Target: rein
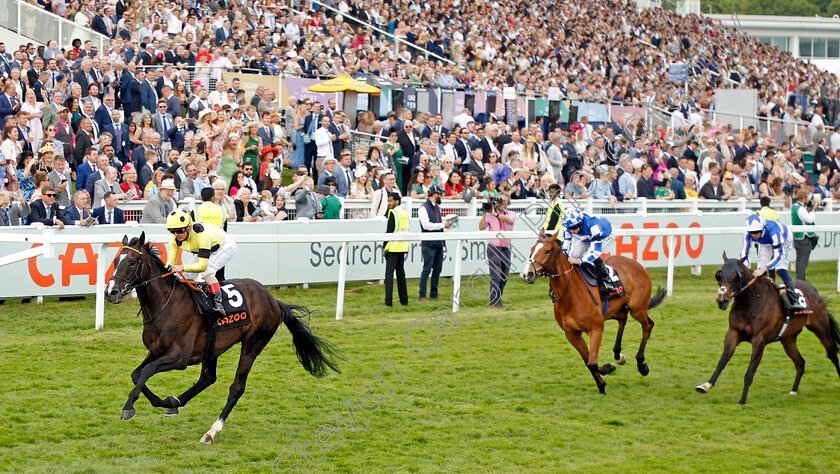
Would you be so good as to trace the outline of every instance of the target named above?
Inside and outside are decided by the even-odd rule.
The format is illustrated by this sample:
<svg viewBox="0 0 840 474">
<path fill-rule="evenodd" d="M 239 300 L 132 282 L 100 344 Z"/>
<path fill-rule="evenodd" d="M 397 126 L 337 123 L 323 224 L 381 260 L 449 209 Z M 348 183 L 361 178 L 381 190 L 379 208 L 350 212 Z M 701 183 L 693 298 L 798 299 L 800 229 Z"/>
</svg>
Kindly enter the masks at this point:
<svg viewBox="0 0 840 474">
<path fill-rule="evenodd" d="M 546 271 L 546 269 L 552 261 L 552 257 L 555 251 L 553 247 L 551 254 L 545 264 L 541 264 L 541 269 L 537 272 L 537 276 L 545 276 L 551 279 L 558 278 L 569 274 L 573 271 L 574 267 L 572 266 L 566 271 L 559 273 L 550 273 Z M 566 286 L 560 297 L 556 296 L 551 288 L 549 288 L 548 293 L 554 303 L 555 302 L 561 300 L 565 295 L 567 293 L 570 286 L 571 278 L 571 274 L 567 280 Z M 559 259 L 559 252 L 553 263 L 556 264 L 556 259 Z M 529 259 L 531 264 L 535 263 L 533 259 Z"/>
<path fill-rule="evenodd" d="M 125 249 L 131 250 L 141 256 L 141 266 L 138 266 L 131 276 L 130 280 L 113 274 L 112 278 L 124 281 L 127 285 L 123 290 L 123 294 L 127 294 L 134 289 L 144 286 L 159 279 L 175 274 L 177 272 L 171 271 L 143 281 L 137 284 L 131 283 L 136 280 L 142 278 L 139 273 L 147 263 L 143 258 L 143 252 L 132 247 L 123 245 L 117 255 L 118 256 Z M 175 287 L 177 283 L 178 279 L 173 279 L 173 285 L 165 304 L 151 317 L 142 321 L 144 325 L 150 323 L 158 317 L 168 305 L 174 294 Z M 184 279 L 194 290 L 195 288 L 190 281 Z M 142 313 L 142 306 L 138 311 L 137 316 Z M 182 279 L 184 278 L 182 273 L 178 272 Z"/>
</svg>

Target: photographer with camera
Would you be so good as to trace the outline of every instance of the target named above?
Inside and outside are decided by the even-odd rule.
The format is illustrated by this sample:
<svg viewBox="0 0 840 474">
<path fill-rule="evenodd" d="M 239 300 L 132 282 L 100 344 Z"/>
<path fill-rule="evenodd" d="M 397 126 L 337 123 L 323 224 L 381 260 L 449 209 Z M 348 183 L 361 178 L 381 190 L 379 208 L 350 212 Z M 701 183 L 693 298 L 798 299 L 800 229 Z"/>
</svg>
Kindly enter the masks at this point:
<svg viewBox="0 0 840 474">
<path fill-rule="evenodd" d="M 805 281 L 805 277 L 811 251 L 815 248 L 818 242 L 818 238 L 814 232 L 794 232 L 794 248 L 796 252 L 796 260 L 795 267 L 797 279 Z M 811 194 L 806 189 L 798 189 L 796 196 L 796 201 L 793 203 L 791 211 L 792 225 L 797 226 L 802 225 L 811 226 L 815 225 L 815 210 L 818 205 Z"/>
<path fill-rule="evenodd" d="M 487 251 L 491 280 L 491 292 L 488 307 L 504 308 L 501 299 L 510 269 L 511 259 L 511 239 L 489 239 L 487 247 Z M 508 231 L 512 230 L 517 216 L 515 212 L 506 210 L 511 198 L 506 193 L 501 193 L 495 198 L 490 198 L 482 207 L 483 214 L 479 224 L 479 230 L 487 229 L 491 232 Z"/>
</svg>

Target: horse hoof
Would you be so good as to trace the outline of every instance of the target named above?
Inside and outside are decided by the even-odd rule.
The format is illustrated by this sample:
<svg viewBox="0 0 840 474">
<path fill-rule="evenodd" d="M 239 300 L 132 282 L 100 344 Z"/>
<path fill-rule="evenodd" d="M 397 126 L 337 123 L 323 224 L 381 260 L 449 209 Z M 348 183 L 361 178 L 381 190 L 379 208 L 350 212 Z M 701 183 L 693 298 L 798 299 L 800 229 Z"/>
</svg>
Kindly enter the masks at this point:
<svg viewBox="0 0 840 474">
<path fill-rule="evenodd" d="M 709 391 L 713 386 L 713 385 L 707 382 L 706 383 L 699 385 L 696 387 L 696 391 L 699 393 L 705 394 L 709 392 Z"/>
<path fill-rule="evenodd" d="M 626 362 L 626 358 L 624 354 L 620 354 L 619 358 L 614 361 L 619 365 L 624 365 Z"/>
<path fill-rule="evenodd" d="M 134 418 L 136 414 L 136 410 L 132 409 L 128 410 L 124 409 L 122 412 L 121 416 L 121 420 L 128 420 Z"/>
<path fill-rule="evenodd" d="M 650 366 L 646 363 L 644 363 L 640 365 L 639 364 L 638 369 L 639 371 L 642 376 L 646 376 L 648 375 L 650 371 Z"/>
<path fill-rule="evenodd" d="M 175 416 L 179 414 L 179 412 L 178 408 L 167 408 L 164 413 L 164 416 Z"/>
<path fill-rule="evenodd" d="M 798 392 L 796 391 L 790 391 L 789 394 L 790 395 L 794 396 L 798 394 Z"/>
<path fill-rule="evenodd" d="M 599 368 L 599 373 L 602 375 L 607 375 L 615 371 L 617 369 L 616 368 L 615 364 L 610 363 L 604 365 Z"/>
<path fill-rule="evenodd" d="M 205 434 L 201 437 L 200 442 L 200 443 L 207 444 L 214 444 L 214 440 L 210 435 L 206 434 Z"/>
</svg>

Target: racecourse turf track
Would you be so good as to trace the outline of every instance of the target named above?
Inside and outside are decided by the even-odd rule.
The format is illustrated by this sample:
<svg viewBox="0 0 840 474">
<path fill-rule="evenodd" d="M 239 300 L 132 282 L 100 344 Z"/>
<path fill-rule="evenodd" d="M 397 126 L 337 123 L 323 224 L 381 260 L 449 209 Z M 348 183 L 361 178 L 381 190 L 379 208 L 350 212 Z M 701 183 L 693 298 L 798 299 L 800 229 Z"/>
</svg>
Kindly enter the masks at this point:
<svg viewBox="0 0 840 474">
<path fill-rule="evenodd" d="M 628 363 L 607 378 L 607 396 L 599 396 L 592 378 L 554 320 L 545 279 L 530 287 L 512 276 L 504 300 L 511 308 L 488 310 L 477 297 L 464 297 L 463 325 L 441 341 L 436 353 L 422 358 L 406 348 L 403 332 L 417 317 L 429 321 L 436 304 L 416 302 L 417 281 L 410 281 L 411 307 L 381 312 L 383 286 L 355 283 L 348 286 L 344 321 L 334 321 L 335 284 L 274 292 L 282 300 L 314 309 L 313 332 L 328 339 L 344 352 L 343 373 L 318 380 L 305 373 L 293 354 L 289 333 L 283 327 L 256 362 L 243 397 L 212 446 L 197 443 L 223 408 L 238 356 L 238 347 L 220 358 L 218 382 L 186 406 L 178 417 L 165 417 L 140 397 L 136 418 L 120 422 L 119 415 L 131 387 L 130 373 L 145 355 L 135 299 L 118 306 L 106 305 L 106 329 L 93 331 L 93 301 L 62 303 L 50 298 L 43 306 L 8 302 L 0 311 L 0 470 L 42 472 L 269 472 L 275 459 L 284 451 L 292 454 L 275 465 L 280 470 L 300 461 L 312 472 L 426 472 L 697 471 L 838 471 L 837 441 L 840 428 L 840 382 L 817 339 L 807 331 L 798 340 L 807 364 L 799 396 L 789 396 L 795 369 L 778 343 L 768 346 L 745 407 L 737 406 L 751 346 L 742 344 L 716 387 L 707 395 L 696 394 L 694 387 L 708 379 L 721 353 L 728 315 L 715 307 L 714 267 L 704 267 L 702 277 L 691 276 L 687 269 L 676 269 L 676 293 L 650 314 L 656 323 L 647 351 L 651 374 L 642 378 L 632 360 L 640 338 L 640 325 L 631 319 L 624 336 Z M 358 388 L 375 383 L 372 375 L 384 363 L 393 363 L 405 377 L 405 382 L 386 374 L 394 393 L 380 389 L 381 403 L 374 411 L 364 411 L 353 401 Z M 159 375 L 152 379 L 149 386 L 162 397 L 180 393 L 197 379 L 197 367 Z M 810 279 L 824 296 L 835 293 L 835 263 L 811 264 Z M 316 430 L 326 422 L 337 426 L 337 433 L 326 444 L 341 445 L 326 453 L 315 444 Z M 608 321 L 600 363 L 609 362 L 617 324 Z M 420 329 L 413 334 L 417 345 L 432 345 L 434 333 Z M 330 418 L 351 419 L 346 401 L 353 407 L 359 428 L 351 429 Z M 664 270 L 653 270 L 654 285 L 665 285 Z M 295 452 L 295 444 L 307 446 L 313 462 Z M 451 295 L 451 281 L 446 279 L 443 295 Z M 840 302 L 829 307 L 840 314 Z"/>
</svg>

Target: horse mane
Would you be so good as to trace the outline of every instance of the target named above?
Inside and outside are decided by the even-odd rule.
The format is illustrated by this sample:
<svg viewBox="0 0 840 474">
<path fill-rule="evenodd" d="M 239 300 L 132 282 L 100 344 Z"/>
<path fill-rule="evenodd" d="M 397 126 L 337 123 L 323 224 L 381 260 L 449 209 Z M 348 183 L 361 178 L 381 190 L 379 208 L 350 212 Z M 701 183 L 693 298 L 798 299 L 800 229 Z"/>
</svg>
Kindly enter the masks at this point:
<svg viewBox="0 0 840 474">
<path fill-rule="evenodd" d="M 145 242 L 141 248 L 150 254 L 152 263 L 163 273 L 165 273 L 168 271 L 165 264 L 161 259 L 159 250 L 155 247 L 149 242 Z M 135 246 L 140 238 L 134 236 L 129 243 L 130 246 Z"/>
</svg>

